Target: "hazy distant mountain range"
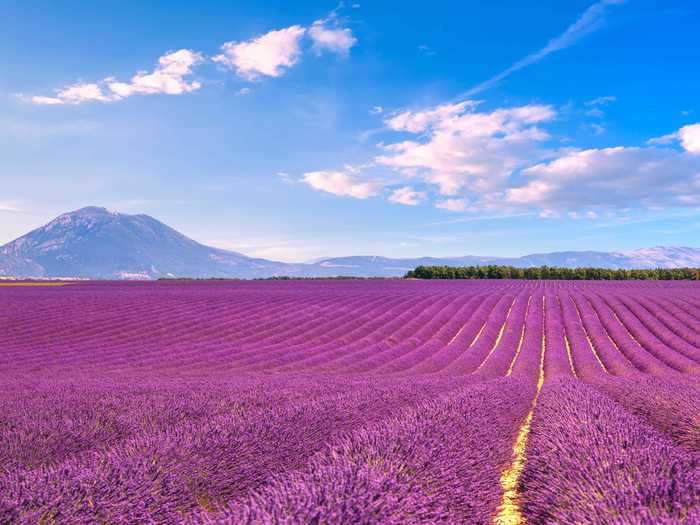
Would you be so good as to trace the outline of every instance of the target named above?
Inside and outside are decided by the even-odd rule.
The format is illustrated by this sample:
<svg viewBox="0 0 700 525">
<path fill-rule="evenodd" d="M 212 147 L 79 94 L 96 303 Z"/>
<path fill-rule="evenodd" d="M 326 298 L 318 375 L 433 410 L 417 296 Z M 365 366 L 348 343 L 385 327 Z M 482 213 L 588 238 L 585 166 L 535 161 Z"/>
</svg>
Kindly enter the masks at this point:
<svg viewBox="0 0 700 525">
<path fill-rule="evenodd" d="M 535 254 L 514 258 L 470 256 L 442 258 L 427 257 L 408 259 L 395 259 L 376 256 L 357 256 L 325 258 L 308 263 L 286 263 L 251 257 L 235 252 L 205 246 L 187 237 L 148 215 L 131 215 L 113 212 L 97 207 L 87 207 L 58 217 L 46 225 L 0 247 L 0 276 L 35 277 L 72 277 L 104 279 L 152 279 L 164 277 L 215 277 L 248 278 L 288 275 L 301 277 L 334 276 L 388 277 L 401 275 L 419 265 L 462 265 L 505 264 L 522 267 L 544 265 L 566 267 L 590 266 L 611 268 L 700 267 L 700 249 L 683 247 L 656 247 L 624 252 L 598 252 L 590 251 Z"/>
</svg>

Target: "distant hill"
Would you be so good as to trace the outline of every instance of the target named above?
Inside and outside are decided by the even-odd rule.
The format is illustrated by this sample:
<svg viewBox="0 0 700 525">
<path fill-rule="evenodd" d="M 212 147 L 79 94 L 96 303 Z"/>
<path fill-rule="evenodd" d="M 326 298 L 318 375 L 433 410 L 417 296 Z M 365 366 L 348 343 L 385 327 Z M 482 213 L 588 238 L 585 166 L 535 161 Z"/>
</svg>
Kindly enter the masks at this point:
<svg viewBox="0 0 700 525">
<path fill-rule="evenodd" d="M 43 276 L 45 272 L 42 266 L 31 260 L 0 252 L 0 277 L 7 276 Z"/>
<path fill-rule="evenodd" d="M 280 276 L 314 277 L 347 276 L 370 277 L 398 277 L 419 265 L 449 265 L 458 266 L 498 264 L 522 267 L 547 265 L 561 267 L 591 266 L 609 268 L 700 267 L 700 248 L 656 247 L 624 252 L 598 252 L 590 251 L 535 254 L 514 258 L 475 256 L 439 258 L 429 257 L 400 259 L 372 256 L 328 257 L 308 263 L 295 264 L 250 257 L 243 254 L 211 247 L 198 243 L 148 215 L 132 215 L 114 212 L 98 207 L 87 207 L 60 216 L 49 223 L 5 245 L 0 247 L 0 276 L 35 277 L 72 277 L 106 279 L 153 279 L 165 277 L 205 277 L 250 278 Z"/>
<path fill-rule="evenodd" d="M 87 207 L 58 217 L 46 225 L 0 247 L 0 275 L 18 275 L 34 277 L 56 277 L 63 276 L 108 279 L 148 279 L 179 276 L 202 277 L 216 276 L 249 278 L 270 276 L 286 270 L 287 265 L 205 246 L 187 237 L 148 215 L 130 215 L 112 212 L 103 208 Z"/>
<path fill-rule="evenodd" d="M 439 258 L 427 257 L 404 259 L 396 259 L 373 256 L 359 256 L 328 258 L 314 262 L 311 267 L 327 269 L 335 269 L 338 274 L 350 275 L 401 276 L 407 271 L 421 265 L 428 266 L 437 265 L 460 266 L 497 264 L 519 267 L 548 266 L 574 268 L 579 267 L 622 268 L 633 269 L 693 267 L 700 267 L 700 248 L 668 247 L 655 247 L 625 252 L 613 252 L 577 251 L 534 254 L 518 257 L 499 257 L 477 256 L 447 257 Z"/>
</svg>

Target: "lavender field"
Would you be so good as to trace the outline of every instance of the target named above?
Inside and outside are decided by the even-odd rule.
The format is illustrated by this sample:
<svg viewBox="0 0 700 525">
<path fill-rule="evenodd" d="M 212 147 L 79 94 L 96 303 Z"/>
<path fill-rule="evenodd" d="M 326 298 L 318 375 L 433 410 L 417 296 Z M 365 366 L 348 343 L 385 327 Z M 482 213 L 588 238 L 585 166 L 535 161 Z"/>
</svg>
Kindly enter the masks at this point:
<svg viewBox="0 0 700 525">
<path fill-rule="evenodd" d="M 0 286 L 0 523 L 35 524 L 150 523 L 483 524 L 557 523 L 650 524 L 700 523 L 700 284 L 686 282 L 376 281 L 77 283 L 60 286 Z"/>
</svg>

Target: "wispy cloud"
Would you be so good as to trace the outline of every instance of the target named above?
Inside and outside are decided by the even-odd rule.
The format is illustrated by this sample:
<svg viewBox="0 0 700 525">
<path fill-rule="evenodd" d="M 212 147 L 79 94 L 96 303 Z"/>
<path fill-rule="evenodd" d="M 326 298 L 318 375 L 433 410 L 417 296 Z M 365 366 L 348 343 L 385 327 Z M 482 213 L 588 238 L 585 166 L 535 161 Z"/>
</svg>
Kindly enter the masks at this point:
<svg viewBox="0 0 700 525">
<path fill-rule="evenodd" d="M 53 95 L 24 96 L 20 94 L 21 99 L 40 105 L 76 105 L 89 102 L 115 102 L 134 95 L 165 94 L 178 95 L 195 91 L 203 87 L 200 81 L 190 79 L 195 67 L 210 60 L 234 72 L 245 80 L 255 81 L 265 77 L 281 77 L 299 62 L 304 51 L 303 40 L 306 35 L 311 41 L 311 47 L 318 55 L 326 51 L 347 57 L 350 50 L 358 41 L 349 28 L 342 27 L 344 20 L 338 17 L 337 11 L 344 7 L 342 3 L 325 18 L 315 21 L 309 27 L 294 25 L 262 34 L 248 40 L 225 42 L 220 48 L 220 53 L 210 58 L 199 52 L 187 49 L 169 52 L 160 57 L 153 71 L 140 71 L 127 82 L 117 80 L 111 76 L 99 81 L 74 83 L 55 90 Z M 244 87 L 235 93 L 243 96 L 251 92 L 250 88 Z"/>
<path fill-rule="evenodd" d="M 339 27 L 336 17 L 331 17 L 324 19 L 315 21 L 309 29 L 309 35 L 313 42 L 313 48 L 317 55 L 327 51 L 343 56 L 348 56 L 350 49 L 358 42 L 351 30 L 347 28 Z"/>
<path fill-rule="evenodd" d="M 668 145 L 673 143 L 677 141 L 679 137 L 678 131 L 671 133 L 659 137 L 655 137 L 650 139 L 645 142 L 649 145 Z"/>
<path fill-rule="evenodd" d="M 75 105 L 87 102 L 112 102 L 137 94 L 145 95 L 156 94 L 177 95 L 194 91 L 201 87 L 201 83 L 197 81 L 191 81 L 187 78 L 193 74 L 193 68 L 204 60 L 201 54 L 187 49 L 182 49 L 177 51 L 167 53 L 159 58 L 158 63 L 152 72 L 140 71 L 128 82 L 121 82 L 109 77 L 97 83 L 77 83 L 57 90 L 54 96 L 34 96 L 30 99 L 34 104 L 51 105 Z"/>
<path fill-rule="evenodd" d="M 608 7 L 617 4 L 622 4 L 626 0 L 602 0 L 588 7 L 580 17 L 561 34 L 551 40 L 541 49 L 518 61 L 503 71 L 462 94 L 461 97 L 470 97 L 494 86 L 514 73 L 538 62 L 553 53 L 570 47 L 583 37 L 602 27 Z"/>
<path fill-rule="evenodd" d="M 296 64 L 299 59 L 301 52 L 300 42 L 306 31 L 304 27 L 295 25 L 279 30 L 271 31 L 251 40 L 242 42 L 227 42 L 222 45 L 222 53 L 214 57 L 213 60 L 231 69 L 235 70 L 238 75 L 248 80 L 255 80 L 263 76 L 274 77 L 282 76 L 287 70 Z"/>
<path fill-rule="evenodd" d="M 426 56 L 431 57 L 436 55 L 437 53 L 433 50 L 427 45 L 422 44 L 422 45 L 417 46 L 420 53 Z"/>
<path fill-rule="evenodd" d="M 658 137 L 653 138 L 647 141 L 647 144 L 652 145 L 667 145 L 678 141 L 685 150 L 692 154 L 700 154 L 700 123 L 693 124 L 684 126 L 675 132 Z"/>
<path fill-rule="evenodd" d="M 327 170 L 323 171 L 309 172 L 304 174 L 302 181 L 314 189 L 320 191 L 340 196 L 364 199 L 380 195 L 383 188 L 384 184 L 378 181 L 372 180 L 366 180 L 359 175 L 347 171 L 333 171 Z"/>
<path fill-rule="evenodd" d="M 585 112 L 585 115 L 592 117 L 598 118 L 602 118 L 606 115 L 603 111 L 596 107 L 593 108 Z"/>
<path fill-rule="evenodd" d="M 550 161 L 532 166 L 522 171 L 522 178 L 526 183 L 508 188 L 505 192 L 505 202 L 519 207 L 566 212 L 576 212 L 584 217 L 588 211 L 623 210 L 629 208 L 641 208 L 650 209 L 700 205 L 700 156 L 693 154 L 692 142 L 684 145 L 685 151 L 652 147 L 625 147 L 621 146 L 598 149 L 576 150 Z"/>
<path fill-rule="evenodd" d="M 442 210 L 458 213 L 536 214 L 543 218 L 558 218 L 598 220 L 607 214 L 632 209 L 655 209 L 700 206 L 700 123 L 687 125 L 673 133 L 653 140 L 645 147 L 616 146 L 597 149 L 555 148 L 545 127 L 558 115 L 551 106 L 529 105 L 479 111 L 477 103 L 466 101 L 395 113 L 384 119 L 386 130 L 402 133 L 398 141 L 378 143 L 381 152 L 367 168 L 373 168 L 366 177 L 347 170 L 307 174 L 305 182 L 316 189 L 331 193 L 359 198 L 383 195 L 390 202 L 417 203 L 412 187 L 419 183 L 424 190 L 421 199 Z M 370 175 L 385 167 L 407 185 L 397 189 L 401 182 L 386 179 L 378 184 Z M 596 123 L 582 125 L 596 134 L 605 134 L 605 128 Z M 655 145 L 677 143 L 679 148 L 660 148 Z"/>
<path fill-rule="evenodd" d="M 24 207 L 22 203 L 18 201 L 0 201 L 0 212 L 20 212 L 24 211 Z"/>
<path fill-rule="evenodd" d="M 177 95 L 194 91 L 200 88 L 202 84 L 197 81 L 188 81 L 187 77 L 193 74 L 193 68 L 205 60 L 200 53 L 185 49 L 174 52 L 168 53 L 160 58 L 154 71 L 150 73 L 140 72 L 133 76 L 130 82 L 120 82 L 107 79 L 107 84 L 111 92 L 118 98 L 123 98 L 137 94 L 162 94 Z"/>
<path fill-rule="evenodd" d="M 608 104 L 617 101 L 617 97 L 613 96 L 602 96 L 586 101 L 585 104 L 587 106 L 599 106 Z"/>
<path fill-rule="evenodd" d="M 302 238 L 288 238 L 272 236 L 257 235 L 253 237 L 218 237 L 205 239 L 205 244 L 219 248 L 238 252 L 241 251 L 251 256 L 264 258 L 294 263 L 303 262 L 322 256 L 327 256 L 328 247 L 327 243 L 310 241 Z"/>
<path fill-rule="evenodd" d="M 594 123 L 590 123 L 592 124 L 585 124 L 582 126 L 583 128 L 591 131 L 594 135 L 598 136 L 603 134 L 607 131 L 606 127 L 600 124 Z"/>
<path fill-rule="evenodd" d="M 681 128 L 678 133 L 683 148 L 690 153 L 695 154 L 700 154 L 700 123 L 698 124 L 688 125 Z"/>
<path fill-rule="evenodd" d="M 469 207 L 469 203 L 467 199 L 456 198 L 452 199 L 447 199 L 440 201 L 438 201 L 435 205 L 437 208 L 452 212 L 463 212 L 468 211 Z"/>
<path fill-rule="evenodd" d="M 103 125 L 97 121 L 80 120 L 68 121 L 58 121 L 32 120 L 28 119 L 0 119 L 0 136 L 11 136 L 25 138 L 41 138 L 94 133 L 102 129 Z"/>
<path fill-rule="evenodd" d="M 421 203 L 426 197 L 426 192 L 417 191 L 408 185 L 395 190 L 389 195 L 388 200 L 392 202 L 409 206 L 415 206 Z"/>
<path fill-rule="evenodd" d="M 602 118 L 606 115 L 602 108 L 612 103 L 617 101 L 617 97 L 613 96 L 601 96 L 584 102 L 584 105 L 591 108 L 584 112 L 586 116 L 597 118 Z"/>
<path fill-rule="evenodd" d="M 445 104 L 417 111 L 405 111 L 384 121 L 389 130 L 413 134 L 413 138 L 382 144 L 383 154 L 376 157 L 375 162 L 409 178 L 417 178 L 432 187 L 437 187 L 443 196 L 453 196 L 465 191 L 481 194 L 495 191 L 505 184 L 515 170 L 525 167 L 542 157 L 541 146 L 551 137 L 540 126 L 554 119 L 557 113 L 550 106 L 532 105 L 498 109 L 490 112 L 475 111 L 477 105 L 472 100 L 457 104 Z"/>
</svg>

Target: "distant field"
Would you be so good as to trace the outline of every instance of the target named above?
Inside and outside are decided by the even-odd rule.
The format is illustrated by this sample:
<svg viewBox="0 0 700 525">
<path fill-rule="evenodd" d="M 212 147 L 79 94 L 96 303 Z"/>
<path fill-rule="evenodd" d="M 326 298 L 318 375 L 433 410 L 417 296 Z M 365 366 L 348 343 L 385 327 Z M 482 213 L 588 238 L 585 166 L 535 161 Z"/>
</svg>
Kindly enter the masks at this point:
<svg viewBox="0 0 700 525">
<path fill-rule="evenodd" d="M 47 282 L 35 281 L 30 282 L 22 281 L 0 281 L 0 286 L 14 286 L 12 287 L 21 286 L 64 286 L 73 283 L 69 282 L 45 281 Z"/>
<path fill-rule="evenodd" d="M 700 523 L 700 282 L 449 281 L 373 281 L 296 281 L 111 283 L 85 282 L 64 286 L 0 286 L 0 523 L 379 523 L 383 524 Z"/>
</svg>

